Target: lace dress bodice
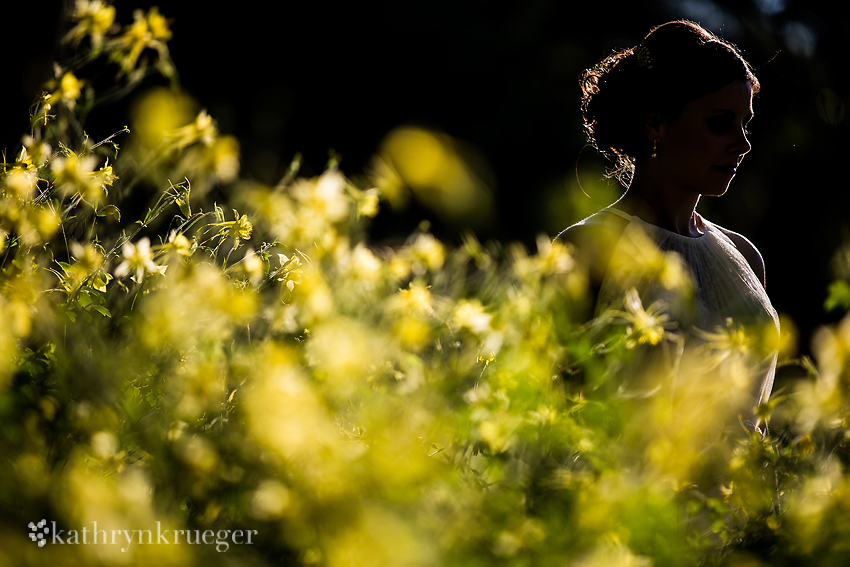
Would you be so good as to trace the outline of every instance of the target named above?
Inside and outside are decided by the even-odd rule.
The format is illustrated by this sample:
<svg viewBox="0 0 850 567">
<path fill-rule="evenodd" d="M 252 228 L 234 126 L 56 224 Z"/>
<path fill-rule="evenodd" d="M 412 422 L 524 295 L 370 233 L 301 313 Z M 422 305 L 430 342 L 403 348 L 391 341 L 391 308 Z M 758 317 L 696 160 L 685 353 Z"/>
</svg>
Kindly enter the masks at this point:
<svg viewBox="0 0 850 567">
<path fill-rule="evenodd" d="M 629 221 L 612 250 L 608 269 L 603 279 L 596 306 L 597 316 L 612 308 L 622 310 L 625 292 L 633 288 L 637 290 L 644 307 L 662 299 L 681 329 L 692 337 L 702 332 L 711 332 L 728 325 L 729 320 L 748 329 L 758 329 L 762 337 L 776 333 L 767 343 L 774 345 L 774 350 L 763 353 L 755 372 L 757 404 L 766 402 L 772 389 L 777 357 L 775 347 L 778 343 L 779 319 L 761 283 L 747 261 L 729 237 L 718 227 L 703 218 L 704 234 L 694 239 L 657 227 L 617 209 L 609 207 L 598 214 L 610 213 Z M 684 272 L 691 275 L 687 286 L 677 285 L 675 274 L 671 274 L 670 261 L 675 258 L 670 252 L 675 253 L 681 260 L 675 259 Z M 645 244 L 648 239 L 656 246 L 654 258 L 648 258 Z M 660 263 L 659 257 L 667 260 Z"/>
</svg>

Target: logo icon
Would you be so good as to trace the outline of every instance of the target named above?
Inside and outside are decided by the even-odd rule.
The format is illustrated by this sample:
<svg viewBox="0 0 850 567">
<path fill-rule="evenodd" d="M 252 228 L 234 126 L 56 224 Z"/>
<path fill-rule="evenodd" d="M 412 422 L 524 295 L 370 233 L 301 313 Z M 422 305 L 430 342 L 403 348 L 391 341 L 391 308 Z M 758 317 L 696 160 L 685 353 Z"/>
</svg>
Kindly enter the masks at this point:
<svg viewBox="0 0 850 567">
<path fill-rule="evenodd" d="M 45 535 L 49 533 L 49 528 L 46 526 L 47 522 L 43 519 L 36 524 L 31 521 L 28 526 L 34 533 L 30 533 L 29 536 L 32 541 L 37 542 L 39 547 L 43 547 L 46 543 Z"/>
</svg>

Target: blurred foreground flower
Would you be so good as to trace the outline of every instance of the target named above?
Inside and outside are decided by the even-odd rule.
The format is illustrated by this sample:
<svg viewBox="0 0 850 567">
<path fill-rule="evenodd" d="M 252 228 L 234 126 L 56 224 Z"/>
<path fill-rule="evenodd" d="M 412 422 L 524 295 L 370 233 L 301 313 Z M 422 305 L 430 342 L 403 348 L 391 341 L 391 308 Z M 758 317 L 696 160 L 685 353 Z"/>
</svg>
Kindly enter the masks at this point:
<svg viewBox="0 0 850 567">
<path fill-rule="evenodd" d="M 99 159 L 92 154 L 78 155 L 67 150 L 67 155 L 55 157 L 51 164 L 56 186 L 61 194 L 65 197 L 78 195 L 87 202 L 96 205 L 102 200 L 107 191 L 107 187 L 112 185 L 117 178 L 108 162 L 96 171 L 95 166 Z"/>
<path fill-rule="evenodd" d="M 630 349 L 642 344 L 656 345 L 666 338 L 673 338 L 672 331 L 677 327 L 676 322 L 672 320 L 663 302 L 659 300 L 645 309 L 635 288 L 628 290 L 623 301 L 626 311 L 608 311 L 608 316 L 620 319 L 627 323 L 626 338 L 626 346 Z"/>
<path fill-rule="evenodd" d="M 113 40 L 115 50 L 112 54 L 112 59 L 118 63 L 121 69 L 119 76 L 130 73 L 135 70 L 140 56 L 145 49 L 155 49 L 159 54 L 162 71 L 169 77 L 172 73 L 168 59 L 168 49 L 166 43 L 172 36 L 169 26 L 169 22 L 159 13 L 158 8 L 152 7 L 146 15 L 142 10 L 135 10 L 134 15 L 134 22 L 129 26 L 125 28 L 122 34 Z"/>
<path fill-rule="evenodd" d="M 115 7 L 106 4 L 101 0 L 77 0 L 72 16 L 72 20 L 77 22 L 63 38 L 64 43 L 70 41 L 76 46 L 87 36 L 91 37 L 93 49 L 99 49 L 103 44 L 105 34 L 109 31 L 113 24 L 115 17 Z"/>
<path fill-rule="evenodd" d="M 447 222 L 480 229 L 486 227 L 493 219 L 493 205 L 490 185 L 492 177 L 483 160 L 470 149 L 446 135 L 415 127 L 404 127 L 392 131 L 384 140 L 373 167 L 376 185 L 395 208 L 400 209 L 406 205 L 408 191 Z"/>
<path fill-rule="evenodd" d="M 159 266 L 153 260 L 153 256 L 150 245 L 150 241 L 148 237 L 144 237 L 135 244 L 128 241 L 123 244 L 122 249 L 122 254 L 125 260 L 118 265 L 114 272 L 115 277 L 121 278 L 128 274 L 132 274 L 133 279 L 137 283 L 141 283 L 146 273 L 164 275 L 166 270 L 167 266 Z"/>
</svg>

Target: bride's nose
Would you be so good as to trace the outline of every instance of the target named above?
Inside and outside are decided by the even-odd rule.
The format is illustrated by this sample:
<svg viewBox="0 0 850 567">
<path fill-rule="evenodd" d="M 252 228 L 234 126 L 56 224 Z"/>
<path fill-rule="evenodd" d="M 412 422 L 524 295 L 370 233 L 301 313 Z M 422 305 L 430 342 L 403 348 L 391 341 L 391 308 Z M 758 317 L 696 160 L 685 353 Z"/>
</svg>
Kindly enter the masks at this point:
<svg viewBox="0 0 850 567">
<path fill-rule="evenodd" d="M 732 147 L 730 147 L 730 151 L 743 155 L 747 153 L 751 150 L 751 145 L 748 139 L 746 129 L 742 126 L 738 131 Z"/>
</svg>

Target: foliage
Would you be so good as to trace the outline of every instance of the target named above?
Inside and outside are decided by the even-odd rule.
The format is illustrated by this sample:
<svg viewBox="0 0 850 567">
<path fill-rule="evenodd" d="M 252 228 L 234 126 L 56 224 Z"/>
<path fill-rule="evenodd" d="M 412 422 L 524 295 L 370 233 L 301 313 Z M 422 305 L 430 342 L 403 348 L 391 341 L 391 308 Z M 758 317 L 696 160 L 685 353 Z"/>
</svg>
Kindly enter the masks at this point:
<svg viewBox="0 0 850 567">
<path fill-rule="evenodd" d="M 114 9 L 100 2 L 81 0 L 67 41 L 90 44 L 91 52 L 57 72 L 57 80 L 32 109 L 32 129 L 14 159 L 4 160 L 0 213 L 0 442 L 4 464 L 0 474 L 0 564 L 139 564 L 494 565 L 838 564 L 847 561 L 848 446 L 850 369 L 850 317 L 816 334 L 817 362 L 787 360 L 792 348 L 781 344 L 785 367 L 805 370 L 758 411 L 772 417 L 769 437 L 748 433 L 733 410 L 747 397 L 748 356 L 755 347 L 735 328 L 716 330 L 699 355 L 679 352 L 677 373 L 630 384 L 618 378 L 643 348 L 679 349 L 682 340 L 663 315 L 630 296 L 623 311 L 584 324 L 590 303 L 586 276 L 565 246 L 541 237 L 536 251 L 466 237 L 463 246 L 450 250 L 421 227 L 397 248 L 368 246 L 365 222 L 378 211 L 379 191 L 357 187 L 333 165 L 317 178 L 298 177 L 298 159 L 274 188 L 238 179 L 238 142 L 219 133 L 212 118 L 175 87 L 150 90 L 134 108 L 133 126 L 94 144 L 85 133 L 82 119 L 104 101 L 73 67 L 102 62 L 118 68 L 111 96 L 124 95 L 152 70 L 176 77 L 168 55 L 169 23 L 154 9 L 124 28 L 114 26 Z M 34 545 L 26 526 L 43 518 L 67 531 L 97 524 L 97 529 L 256 530 L 253 544 L 166 544 Z M 146 212 L 131 220 L 139 202 L 149 202 Z"/>
</svg>

